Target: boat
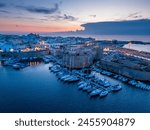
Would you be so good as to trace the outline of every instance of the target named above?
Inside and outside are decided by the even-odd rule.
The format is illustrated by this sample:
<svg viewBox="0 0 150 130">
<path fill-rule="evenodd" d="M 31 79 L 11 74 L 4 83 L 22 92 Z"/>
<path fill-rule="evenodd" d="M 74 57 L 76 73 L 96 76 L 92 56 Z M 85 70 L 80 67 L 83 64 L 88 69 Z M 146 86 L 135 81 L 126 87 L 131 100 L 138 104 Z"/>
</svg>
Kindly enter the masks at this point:
<svg viewBox="0 0 150 130">
<path fill-rule="evenodd" d="M 83 90 L 86 91 L 89 89 L 93 88 L 92 87 L 91 85 L 88 85 L 84 87 Z"/>
<path fill-rule="evenodd" d="M 80 81 L 78 84 L 78 86 L 86 82 L 84 81 Z"/>
<path fill-rule="evenodd" d="M 119 80 L 123 82 L 128 82 L 128 78 L 121 76 L 119 76 L 118 79 Z"/>
<path fill-rule="evenodd" d="M 133 86 L 135 86 L 139 83 L 135 80 L 131 80 L 127 83 Z"/>
<path fill-rule="evenodd" d="M 114 74 L 116 75 L 112 76 L 116 79 L 118 79 L 119 75 Z"/>
<path fill-rule="evenodd" d="M 138 82 L 136 86 L 136 87 L 147 90 L 150 90 L 150 89 L 149 85 L 146 84 L 142 82 Z"/>
<path fill-rule="evenodd" d="M 65 76 L 67 74 L 65 73 L 60 73 L 55 75 L 58 77 L 56 78 L 61 79 L 61 77 Z"/>
<path fill-rule="evenodd" d="M 44 63 L 47 64 L 51 61 L 50 60 L 45 58 L 43 58 Z"/>
<path fill-rule="evenodd" d="M 70 76 L 68 73 L 67 75 L 65 75 L 61 77 L 60 76 L 60 80 L 64 80 L 71 77 Z"/>
<path fill-rule="evenodd" d="M 89 93 L 90 93 L 94 90 L 96 89 L 93 87 L 90 88 L 86 91 Z"/>
<path fill-rule="evenodd" d="M 95 89 L 97 90 L 93 90 L 90 94 L 91 98 L 93 96 L 96 96 L 100 94 L 102 90 L 100 89 Z"/>
<path fill-rule="evenodd" d="M 21 62 L 20 67 L 22 69 L 23 69 L 29 66 L 29 64 L 22 64 Z"/>
<path fill-rule="evenodd" d="M 105 87 L 109 87 L 110 85 L 110 83 L 106 80 L 105 79 L 103 87 L 104 86 Z"/>
<path fill-rule="evenodd" d="M 81 89 L 88 85 L 87 83 L 84 83 L 80 85 L 79 84 L 78 89 Z"/>
<path fill-rule="evenodd" d="M 140 81 L 132 80 L 131 80 L 127 83 L 129 84 L 137 88 L 138 88 L 146 90 L 150 90 L 150 85 L 148 85 Z"/>
<path fill-rule="evenodd" d="M 20 70 L 20 65 L 19 64 L 15 64 L 11 66 L 14 68 L 12 69 L 19 70 Z"/>
<path fill-rule="evenodd" d="M 109 76 L 112 76 L 112 73 L 104 70 L 100 72 L 102 73 L 101 74 Z"/>
<path fill-rule="evenodd" d="M 100 79 L 98 82 L 99 84 L 105 87 L 109 87 L 110 85 L 109 81 L 105 79 Z"/>
<path fill-rule="evenodd" d="M 104 97 L 108 95 L 108 91 L 106 90 L 105 90 L 101 91 L 101 93 L 99 95 L 100 97 Z"/>
<path fill-rule="evenodd" d="M 75 76 L 69 75 L 71 76 L 69 76 L 63 80 L 65 81 L 63 82 L 75 82 L 80 81 L 78 80 L 80 79 Z"/>
<path fill-rule="evenodd" d="M 111 86 L 112 87 L 112 91 L 118 91 L 122 89 L 122 86 L 118 84 Z"/>
<path fill-rule="evenodd" d="M 72 79 L 68 81 L 71 82 L 76 82 L 80 80 L 78 77 L 72 77 Z"/>
<path fill-rule="evenodd" d="M 53 66 L 49 69 L 53 72 L 56 73 L 60 71 L 61 69 L 61 67 L 57 65 Z"/>
</svg>

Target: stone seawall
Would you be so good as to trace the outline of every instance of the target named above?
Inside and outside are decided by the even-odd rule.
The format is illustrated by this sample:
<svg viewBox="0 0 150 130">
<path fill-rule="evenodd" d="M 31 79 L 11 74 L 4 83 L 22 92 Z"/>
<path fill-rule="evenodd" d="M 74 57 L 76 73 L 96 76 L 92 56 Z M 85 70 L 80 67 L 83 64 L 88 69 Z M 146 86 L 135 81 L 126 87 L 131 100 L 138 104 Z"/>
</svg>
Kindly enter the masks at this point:
<svg viewBox="0 0 150 130">
<path fill-rule="evenodd" d="M 100 63 L 100 67 L 103 69 L 119 74 L 127 77 L 130 78 L 137 80 L 146 81 L 150 81 L 150 72 L 144 71 L 139 70 L 130 68 L 128 67 L 126 67 L 118 63 L 110 62 L 106 61 L 102 61 L 101 59 Z"/>
</svg>

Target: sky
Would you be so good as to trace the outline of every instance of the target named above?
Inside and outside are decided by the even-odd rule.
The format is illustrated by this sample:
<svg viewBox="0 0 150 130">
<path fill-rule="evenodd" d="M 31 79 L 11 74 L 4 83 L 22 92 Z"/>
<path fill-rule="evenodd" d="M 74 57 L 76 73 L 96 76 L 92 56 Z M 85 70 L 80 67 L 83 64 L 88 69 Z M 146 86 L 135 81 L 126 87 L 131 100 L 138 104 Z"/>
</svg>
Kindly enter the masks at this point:
<svg viewBox="0 0 150 130">
<path fill-rule="evenodd" d="M 149 6 L 150 4 L 150 0 L 0 0 L 0 32 L 36 32 L 34 33 L 41 32 L 54 32 L 73 31 L 85 29 L 80 25 L 87 23 L 106 21 L 120 21 L 125 20 L 146 19 L 150 19 L 150 10 Z"/>
</svg>

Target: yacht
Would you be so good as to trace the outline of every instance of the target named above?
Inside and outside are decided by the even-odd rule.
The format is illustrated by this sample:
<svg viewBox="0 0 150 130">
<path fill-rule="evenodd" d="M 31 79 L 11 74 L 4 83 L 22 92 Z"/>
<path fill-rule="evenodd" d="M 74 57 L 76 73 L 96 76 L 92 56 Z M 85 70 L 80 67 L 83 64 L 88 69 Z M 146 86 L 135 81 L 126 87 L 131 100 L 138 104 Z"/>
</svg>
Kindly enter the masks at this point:
<svg viewBox="0 0 150 130">
<path fill-rule="evenodd" d="M 79 84 L 78 89 L 82 89 L 89 84 L 86 83 L 84 83 L 80 85 Z"/>
<path fill-rule="evenodd" d="M 19 64 L 16 64 L 12 65 L 13 69 L 20 70 L 20 65 Z"/>
<path fill-rule="evenodd" d="M 100 91 L 102 92 L 98 95 L 101 97 L 107 96 L 108 95 L 108 91 L 106 90 L 102 90 L 104 91 Z"/>
<path fill-rule="evenodd" d="M 86 91 L 89 89 L 93 88 L 92 87 L 91 85 L 88 85 L 84 87 L 83 90 Z"/>
<path fill-rule="evenodd" d="M 90 96 L 95 96 L 101 93 L 102 90 L 100 89 L 95 89 L 97 90 L 93 90 L 90 94 Z"/>
<path fill-rule="evenodd" d="M 90 93 L 94 90 L 96 89 L 93 87 L 90 88 L 86 91 L 89 93 Z"/>
<path fill-rule="evenodd" d="M 133 86 L 135 86 L 139 83 L 135 80 L 130 80 L 128 83 Z"/>
<path fill-rule="evenodd" d="M 118 79 L 119 80 L 123 82 L 128 82 L 128 78 L 121 76 L 119 76 Z"/>
<path fill-rule="evenodd" d="M 78 84 L 78 86 L 86 82 L 84 81 L 80 81 Z"/>
<path fill-rule="evenodd" d="M 118 91 L 122 89 L 122 86 L 118 84 L 111 86 L 112 87 L 112 91 Z"/>
<path fill-rule="evenodd" d="M 80 79 L 75 76 L 69 75 L 71 76 L 69 76 L 63 80 L 66 82 L 75 82 L 80 81 L 78 80 Z"/>
<path fill-rule="evenodd" d="M 99 84 L 105 87 L 109 87 L 110 85 L 109 81 L 105 79 L 100 79 L 98 82 Z"/>
<path fill-rule="evenodd" d="M 146 84 L 142 82 L 138 82 L 136 86 L 137 87 L 142 89 L 149 90 L 150 89 L 149 85 Z"/>
<path fill-rule="evenodd" d="M 65 75 L 60 78 L 60 80 L 64 80 L 71 77 L 70 76 L 69 74 L 67 75 Z"/>
</svg>

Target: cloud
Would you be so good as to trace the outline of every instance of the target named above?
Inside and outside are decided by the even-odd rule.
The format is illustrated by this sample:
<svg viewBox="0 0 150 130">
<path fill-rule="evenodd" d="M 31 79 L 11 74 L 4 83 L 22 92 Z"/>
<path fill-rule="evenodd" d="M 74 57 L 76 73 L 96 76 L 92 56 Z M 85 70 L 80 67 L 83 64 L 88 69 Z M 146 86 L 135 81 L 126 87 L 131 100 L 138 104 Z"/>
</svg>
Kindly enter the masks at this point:
<svg viewBox="0 0 150 130">
<path fill-rule="evenodd" d="M 10 12 L 5 10 L 0 10 L 0 13 L 10 14 Z"/>
<path fill-rule="evenodd" d="M 19 19 L 20 19 L 32 21 L 41 21 L 42 22 L 47 21 L 49 20 L 44 18 L 42 19 L 41 17 L 41 19 L 30 17 L 28 17 L 24 16 L 26 17 L 22 16 L 16 16 L 12 18 Z"/>
<path fill-rule="evenodd" d="M 7 6 L 3 3 L 0 3 L 0 8 L 6 7 Z"/>
<path fill-rule="evenodd" d="M 79 19 L 75 17 L 70 15 L 65 14 L 63 15 L 58 15 L 50 16 L 49 18 L 55 21 L 61 20 L 74 21 L 78 20 Z"/>
<path fill-rule="evenodd" d="M 89 17 L 96 18 L 96 15 L 89 15 Z"/>
<path fill-rule="evenodd" d="M 17 19 L 21 19 L 32 20 L 38 20 L 38 19 L 31 17 L 18 16 L 15 16 L 17 17 L 13 17 Z"/>
<path fill-rule="evenodd" d="M 47 14 L 52 14 L 58 11 L 59 10 L 59 6 L 57 3 L 53 5 L 55 6 L 52 8 L 36 7 L 32 6 L 16 6 L 17 8 L 25 10 L 32 13 L 36 13 Z"/>
<path fill-rule="evenodd" d="M 109 35 L 150 35 L 150 19 L 137 19 L 139 20 L 134 20 L 118 21 L 108 21 L 104 22 L 88 23 L 80 25 L 86 30 L 82 31 L 82 33 L 87 34 L 96 34 L 100 35 L 98 34 Z"/>
<path fill-rule="evenodd" d="M 129 14 L 127 18 L 142 18 L 142 14 L 141 16 L 139 12 L 134 12 L 136 13 Z"/>
<path fill-rule="evenodd" d="M 63 18 L 64 20 L 75 21 L 78 19 L 73 16 L 64 14 Z"/>
</svg>

